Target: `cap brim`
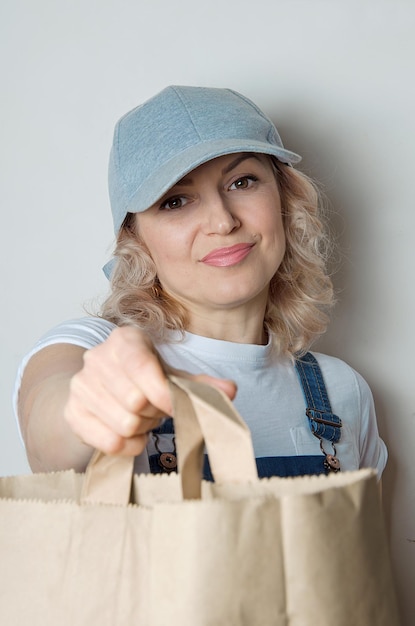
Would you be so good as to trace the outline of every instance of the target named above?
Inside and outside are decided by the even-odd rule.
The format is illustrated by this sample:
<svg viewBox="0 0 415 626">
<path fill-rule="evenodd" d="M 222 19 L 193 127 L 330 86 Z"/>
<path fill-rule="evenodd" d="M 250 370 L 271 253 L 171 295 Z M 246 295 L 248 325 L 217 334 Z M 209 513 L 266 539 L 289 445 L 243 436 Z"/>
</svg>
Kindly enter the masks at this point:
<svg viewBox="0 0 415 626">
<path fill-rule="evenodd" d="M 127 208 L 127 212 L 136 213 L 145 211 L 161 198 L 168 190 L 191 171 L 204 163 L 221 156 L 242 152 L 248 152 L 272 155 L 282 162 L 288 164 L 295 164 L 301 161 L 301 156 L 281 147 L 261 141 L 251 141 L 243 142 L 239 139 L 233 140 L 228 138 L 219 140 L 200 143 L 185 150 L 163 164 L 144 181 L 131 198 Z M 116 232 L 120 228 L 121 223 L 115 225 Z"/>
</svg>

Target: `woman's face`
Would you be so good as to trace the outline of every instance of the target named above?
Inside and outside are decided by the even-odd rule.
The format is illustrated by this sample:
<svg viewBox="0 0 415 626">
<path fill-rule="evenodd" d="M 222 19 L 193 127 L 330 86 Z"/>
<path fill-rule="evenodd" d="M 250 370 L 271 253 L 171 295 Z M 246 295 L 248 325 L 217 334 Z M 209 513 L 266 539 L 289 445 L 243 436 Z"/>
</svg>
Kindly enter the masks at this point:
<svg viewBox="0 0 415 626">
<path fill-rule="evenodd" d="M 210 334 L 199 327 L 223 319 L 230 311 L 238 312 L 237 320 L 260 318 L 262 323 L 267 299 L 269 283 L 282 261 L 286 249 L 279 191 L 269 158 L 263 155 L 248 153 L 239 153 L 220 157 L 201 165 L 180 181 L 159 201 L 145 212 L 136 215 L 136 225 L 140 236 L 148 248 L 157 268 L 157 275 L 164 290 L 185 306 L 189 313 L 190 323 L 189 331 Z"/>
</svg>

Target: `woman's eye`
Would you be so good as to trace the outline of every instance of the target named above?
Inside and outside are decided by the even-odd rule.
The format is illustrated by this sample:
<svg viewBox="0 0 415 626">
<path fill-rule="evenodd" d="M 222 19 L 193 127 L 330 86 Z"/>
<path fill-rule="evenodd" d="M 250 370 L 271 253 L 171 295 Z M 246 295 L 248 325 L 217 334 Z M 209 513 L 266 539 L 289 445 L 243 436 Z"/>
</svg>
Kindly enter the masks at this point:
<svg viewBox="0 0 415 626">
<path fill-rule="evenodd" d="M 231 190 L 240 189 L 247 189 L 251 187 L 253 183 L 257 181 L 259 179 L 255 176 L 251 175 L 247 176 L 244 176 L 240 178 L 239 178 L 232 183 L 230 187 Z"/>
<path fill-rule="evenodd" d="M 175 196 L 164 200 L 160 206 L 160 209 L 169 210 L 179 209 L 183 207 L 187 204 L 188 200 L 184 197 L 180 196 Z"/>
</svg>

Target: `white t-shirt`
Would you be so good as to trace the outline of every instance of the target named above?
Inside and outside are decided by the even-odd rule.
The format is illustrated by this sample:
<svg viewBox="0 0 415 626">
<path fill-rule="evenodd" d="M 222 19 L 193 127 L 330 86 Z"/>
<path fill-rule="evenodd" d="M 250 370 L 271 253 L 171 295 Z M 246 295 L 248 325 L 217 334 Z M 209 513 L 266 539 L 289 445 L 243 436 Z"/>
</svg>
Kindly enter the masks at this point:
<svg viewBox="0 0 415 626">
<path fill-rule="evenodd" d="M 305 402 L 302 390 L 294 365 L 288 358 L 275 355 L 270 344 L 265 346 L 221 341 L 186 333 L 184 340 L 156 346 L 164 361 L 173 367 L 195 374 L 202 373 L 234 380 L 239 388 L 233 403 L 250 428 L 256 457 L 311 455 L 321 455 L 319 440 L 311 433 L 305 413 Z M 387 459 L 386 446 L 379 436 L 372 394 L 365 380 L 347 364 L 336 358 L 314 352 L 320 366 L 327 389 L 333 412 L 342 419 L 341 440 L 336 446 L 342 470 L 350 470 L 366 467 L 376 468 L 380 477 Z M 47 346 L 59 343 L 70 343 L 89 349 L 106 340 L 115 327 L 113 323 L 97 318 L 89 317 L 62 323 L 43 336 L 22 362 L 17 375 L 14 398 L 16 403 L 21 378 L 26 364 L 35 353 Z M 148 471 L 148 460 L 144 457 L 137 460 L 136 467 L 137 471 Z M 155 453 L 154 445 L 150 437 L 147 454 Z"/>
</svg>

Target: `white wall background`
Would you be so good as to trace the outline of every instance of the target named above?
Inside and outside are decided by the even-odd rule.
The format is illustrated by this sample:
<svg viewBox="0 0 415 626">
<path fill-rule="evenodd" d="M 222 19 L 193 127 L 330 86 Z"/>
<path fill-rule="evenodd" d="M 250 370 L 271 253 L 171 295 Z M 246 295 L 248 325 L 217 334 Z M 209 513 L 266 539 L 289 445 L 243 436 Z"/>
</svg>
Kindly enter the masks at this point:
<svg viewBox="0 0 415 626">
<path fill-rule="evenodd" d="M 366 377 L 374 392 L 378 409 L 380 430 L 389 447 L 390 459 L 384 480 L 384 500 L 396 581 L 405 626 L 414 624 L 415 540 L 415 487 L 414 483 L 415 405 L 414 331 L 415 295 L 413 290 L 415 213 L 414 189 L 415 89 L 415 5 L 412 1 L 347 0 L 211 0 L 207 2 L 154 0 L 16 0 L 0 4 L 1 121 L 0 168 L 1 192 L 1 362 L 0 475 L 28 472 L 11 409 L 12 382 L 20 358 L 43 332 L 59 321 L 83 314 L 83 304 L 93 305 L 107 290 L 101 268 L 112 246 L 112 229 L 106 186 L 106 168 L 113 127 L 117 117 L 170 83 L 233 87 L 256 100 L 276 122 L 287 146 L 304 155 L 303 169 L 323 181 L 336 211 L 331 221 L 345 253 L 336 280 L 340 300 L 331 329 L 319 347 L 348 361 Z"/>
</svg>

